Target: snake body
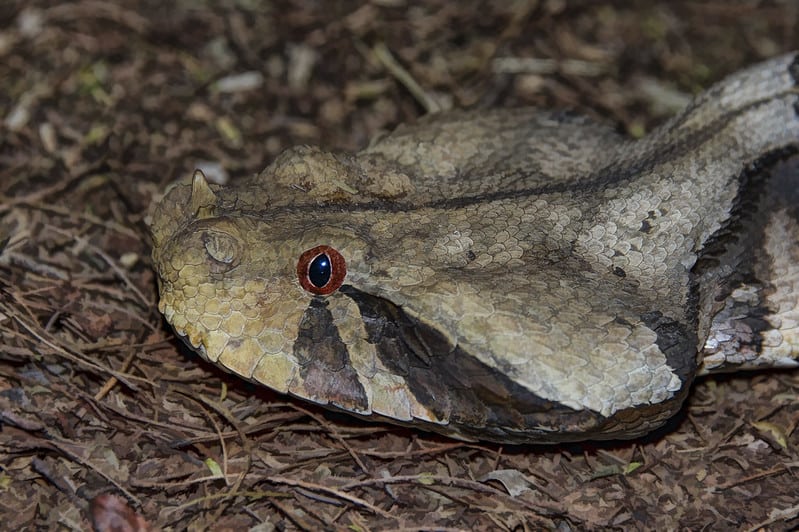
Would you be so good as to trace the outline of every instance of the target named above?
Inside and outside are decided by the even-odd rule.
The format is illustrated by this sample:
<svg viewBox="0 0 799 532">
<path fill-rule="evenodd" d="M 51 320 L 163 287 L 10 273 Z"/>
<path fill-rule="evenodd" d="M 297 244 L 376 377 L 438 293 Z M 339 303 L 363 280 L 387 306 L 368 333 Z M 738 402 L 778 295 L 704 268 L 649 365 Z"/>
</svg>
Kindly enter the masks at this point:
<svg viewBox="0 0 799 532">
<path fill-rule="evenodd" d="M 798 55 L 787 54 L 738 72 L 696 97 L 688 108 L 640 140 L 626 139 L 605 126 L 572 114 L 524 109 L 460 112 L 431 116 L 379 138 L 357 154 L 335 154 L 311 147 L 289 148 L 259 175 L 226 187 L 208 184 L 201 173 L 171 189 L 155 210 L 151 225 L 162 312 L 176 332 L 203 357 L 238 375 L 284 393 L 365 418 L 390 421 L 469 440 L 529 443 L 636 437 L 661 425 L 678 410 L 696 376 L 709 372 L 799 365 L 799 75 Z"/>
</svg>

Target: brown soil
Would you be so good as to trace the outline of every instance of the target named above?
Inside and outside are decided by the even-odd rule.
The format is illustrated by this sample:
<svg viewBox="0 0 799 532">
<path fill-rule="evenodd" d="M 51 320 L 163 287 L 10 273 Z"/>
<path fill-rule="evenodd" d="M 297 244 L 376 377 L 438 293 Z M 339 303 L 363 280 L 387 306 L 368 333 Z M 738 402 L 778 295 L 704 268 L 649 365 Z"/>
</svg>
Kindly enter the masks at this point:
<svg viewBox="0 0 799 532">
<path fill-rule="evenodd" d="M 638 441 L 539 448 L 465 444 L 410 430 L 362 423 L 269 393 L 221 372 L 182 349 L 158 313 L 146 225 L 147 209 L 169 183 L 201 165 L 233 178 L 257 172 L 285 147 L 304 142 L 352 151 L 380 130 L 417 118 L 429 107 L 541 106 L 576 109 L 600 117 L 638 136 L 684 103 L 688 96 L 739 67 L 799 45 L 797 3 L 747 0 L 667 3 L 542 0 L 507 2 L 375 0 L 371 1 L 165 2 L 151 0 L 54 2 L 9 0 L 0 4 L 0 520 L 5 529 L 90 529 L 112 530 L 115 521 L 134 529 L 426 529 L 784 529 L 798 526 L 799 372 L 777 372 L 699 381 L 681 415 L 656 435 Z"/>
</svg>

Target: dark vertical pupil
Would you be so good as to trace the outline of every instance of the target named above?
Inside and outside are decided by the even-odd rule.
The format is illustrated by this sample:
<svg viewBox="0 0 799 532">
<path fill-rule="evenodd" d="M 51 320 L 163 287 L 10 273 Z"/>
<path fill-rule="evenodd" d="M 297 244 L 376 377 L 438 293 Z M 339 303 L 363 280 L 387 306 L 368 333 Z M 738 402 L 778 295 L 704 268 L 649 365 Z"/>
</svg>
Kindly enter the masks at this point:
<svg viewBox="0 0 799 532">
<path fill-rule="evenodd" d="M 329 257 L 325 254 L 320 254 L 310 263 L 308 273 L 308 278 L 312 284 L 318 288 L 322 288 L 329 282 L 332 272 L 332 267 Z"/>
</svg>

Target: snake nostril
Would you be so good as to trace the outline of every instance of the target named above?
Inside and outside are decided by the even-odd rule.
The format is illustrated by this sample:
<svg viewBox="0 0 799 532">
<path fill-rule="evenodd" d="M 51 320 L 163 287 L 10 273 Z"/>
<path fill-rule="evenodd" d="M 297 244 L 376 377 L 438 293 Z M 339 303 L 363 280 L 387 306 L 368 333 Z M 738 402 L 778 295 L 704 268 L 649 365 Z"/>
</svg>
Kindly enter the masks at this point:
<svg viewBox="0 0 799 532">
<path fill-rule="evenodd" d="M 239 244 L 236 238 L 229 234 L 217 231 L 206 231 L 203 235 L 202 239 L 207 253 L 213 260 L 219 263 L 231 266 L 236 266 L 240 257 L 240 253 Z"/>
</svg>

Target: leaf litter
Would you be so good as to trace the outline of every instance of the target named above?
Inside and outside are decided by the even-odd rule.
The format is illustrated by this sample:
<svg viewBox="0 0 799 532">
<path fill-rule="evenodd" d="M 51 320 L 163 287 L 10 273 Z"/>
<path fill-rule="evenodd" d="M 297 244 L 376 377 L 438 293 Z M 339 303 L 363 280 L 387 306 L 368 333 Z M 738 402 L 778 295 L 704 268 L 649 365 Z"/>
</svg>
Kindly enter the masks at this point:
<svg viewBox="0 0 799 532">
<path fill-rule="evenodd" d="M 632 135 L 643 134 L 689 96 L 725 74 L 780 51 L 799 48 L 796 7 L 788 3 L 719 2 L 621 3 L 534 1 L 506 2 L 389 1 L 325 3 L 288 1 L 205 4 L 81 0 L 63 3 L 10 1 L 0 7 L 0 309 L 0 515 L 8 529 L 351 529 L 356 530 L 789 529 L 798 525 L 799 374 L 774 372 L 699 381 L 682 413 L 659 433 L 637 441 L 545 447 L 511 447 L 456 442 L 413 430 L 369 424 L 302 404 L 229 376 L 184 350 L 159 317 L 146 225 L 148 209 L 169 184 L 203 165 L 226 180 L 253 174 L 289 145 L 312 143 L 334 149 L 356 150 L 379 132 L 420 117 L 427 108 L 535 105 L 547 108 L 572 108 L 618 125 Z"/>
</svg>

